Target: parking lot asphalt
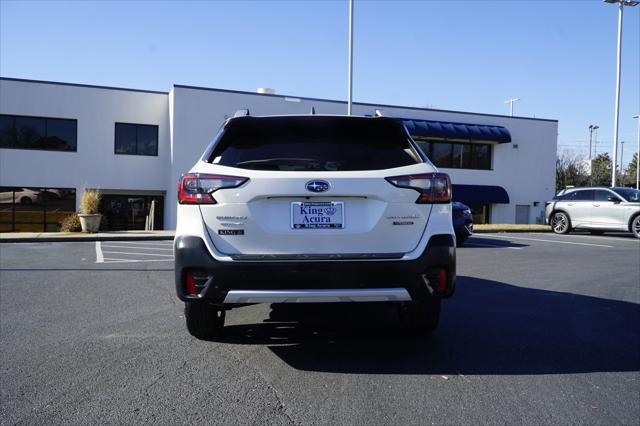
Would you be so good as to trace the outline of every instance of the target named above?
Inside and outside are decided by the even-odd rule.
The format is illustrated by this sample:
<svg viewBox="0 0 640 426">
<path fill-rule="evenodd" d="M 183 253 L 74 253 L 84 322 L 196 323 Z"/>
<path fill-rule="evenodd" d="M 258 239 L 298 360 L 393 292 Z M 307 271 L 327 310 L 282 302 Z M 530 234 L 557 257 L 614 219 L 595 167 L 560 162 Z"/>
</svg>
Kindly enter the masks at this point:
<svg viewBox="0 0 640 426">
<path fill-rule="evenodd" d="M 90 242 L 0 244 L 0 423 L 148 423 L 171 424 L 192 422 L 294 424 L 332 423 L 353 424 L 548 424 L 569 423 L 637 425 L 640 414 L 640 241 L 623 236 L 517 234 L 477 234 L 458 250 L 458 283 L 455 297 L 444 302 L 439 330 L 430 338 L 414 339 L 400 333 L 394 309 L 386 305 L 253 305 L 228 312 L 225 339 L 219 342 L 198 341 L 185 330 L 182 304 L 175 296 L 170 242 L 149 244 L 113 244 Z"/>
</svg>

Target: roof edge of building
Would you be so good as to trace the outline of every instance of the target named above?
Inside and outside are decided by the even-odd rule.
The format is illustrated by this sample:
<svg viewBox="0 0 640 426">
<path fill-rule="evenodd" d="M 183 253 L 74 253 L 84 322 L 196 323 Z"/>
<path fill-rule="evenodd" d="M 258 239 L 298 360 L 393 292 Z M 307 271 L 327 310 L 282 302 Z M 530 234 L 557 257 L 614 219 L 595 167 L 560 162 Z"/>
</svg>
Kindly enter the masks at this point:
<svg viewBox="0 0 640 426">
<path fill-rule="evenodd" d="M 552 119 L 532 117 L 514 116 L 486 113 L 440 109 L 387 104 L 380 104 L 365 102 L 353 102 L 354 105 L 366 106 L 382 108 L 395 108 L 419 111 L 428 111 L 493 117 L 552 122 L 558 123 L 558 119 Z M 4 77 L 0 76 L 0 81 L 9 81 L 29 83 L 58 85 L 74 87 L 102 89 L 107 90 L 115 90 L 144 93 L 168 95 L 168 91 L 159 91 L 111 86 L 96 85 L 76 83 L 41 80 L 17 78 L 13 77 Z M 173 88 L 181 88 L 195 90 L 202 90 L 229 93 L 285 98 L 292 98 L 313 101 L 331 102 L 345 104 L 347 101 L 331 99 L 279 94 L 264 94 L 248 91 L 225 89 L 197 86 L 177 84 L 173 84 Z"/>
<path fill-rule="evenodd" d="M 507 118 L 512 119 L 518 119 L 553 122 L 558 122 L 558 119 L 552 119 L 532 117 L 516 116 L 512 116 L 500 114 L 483 113 L 463 111 L 429 108 L 418 107 L 398 105 L 363 102 L 353 102 L 354 105 L 377 107 L 397 108 L 421 111 L 429 111 L 460 114 Z M 292 98 L 311 101 L 318 101 L 339 103 L 347 105 L 347 101 L 333 99 L 309 97 L 292 95 L 263 93 L 248 91 L 215 88 L 209 87 L 186 85 L 178 84 L 174 84 L 173 88 L 181 88 L 195 90 L 215 91 L 217 92 L 241 94 L 283 98 Z"/>
<path fill-rule="evenodd" d="M 146 93 L 167 95 L 170 93 L 168 92 L 140 89 L 128 88 L 112 86 L 95 85 L 78 83 L 62 82 L 42 80 L 28 79 L 9 77 L 0 77 L 0 81 L 10 81 L 27 83 L 44 84 L 67 86 L 75 87 L 88 88 L 111 90 L 115 90 L 124 91 Z"/>
</svg>

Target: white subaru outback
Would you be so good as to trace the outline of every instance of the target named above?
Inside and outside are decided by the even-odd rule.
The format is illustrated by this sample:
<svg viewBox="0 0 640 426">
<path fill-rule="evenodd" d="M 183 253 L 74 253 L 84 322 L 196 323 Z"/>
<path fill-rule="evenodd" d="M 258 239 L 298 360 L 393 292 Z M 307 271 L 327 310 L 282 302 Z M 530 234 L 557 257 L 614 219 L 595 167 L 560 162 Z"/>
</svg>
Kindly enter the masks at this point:
<svg viewBox="0 0 640 426">
<path fill-rule="evenodd" d="M 235 117 L 228 120 L 202 157 L 179 181 L 176 237 L 174 245 L 177 296 L 184 302 L 187 328 L 194 337 L 208 339 L 221 336 L 226 311 L 235 307 L 257 303 L 357 302 L 384 302 L 397 304 L 401 319 L 410 331 L 424 335 L 436 329 L 440 313 L 440 300 L 452 296 L 455 288 L 456 268 L 455 238 L 451 216 L 451 185 L 448 175 L 439 173 L 411 138 L 402 124 L 393 118 L 308 115 L 304 116 Z"/>
</svg>

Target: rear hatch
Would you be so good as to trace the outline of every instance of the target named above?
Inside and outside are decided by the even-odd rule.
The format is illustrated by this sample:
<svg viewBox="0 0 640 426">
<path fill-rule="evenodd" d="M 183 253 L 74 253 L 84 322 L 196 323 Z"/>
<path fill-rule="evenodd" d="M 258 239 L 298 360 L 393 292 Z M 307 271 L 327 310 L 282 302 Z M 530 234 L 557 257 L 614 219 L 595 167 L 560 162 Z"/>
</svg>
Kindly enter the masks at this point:
<svg viewBox="0 0 640 426">
<path fill-rule="evenodd" d="M 419 194 L 416 190 L 394 186 L 384 178 L 401 175 L 413 175 L 435 171 L 421 156 L 400 124 L 391 119 L 308 116 L 304 117 L 247 117 L 231 120 L 200 163 L 191 172 L 247 178 L 239 187 L 219 189 L 211 194 L 217 203 L 200 205 L 200 210 L 211 239 L 220 252 L 238 257 L 316 256 L 355 257 L 399 257 L 417 246 L 426 227 L 431 209 L 431 204 L 415 204 Z"/>
</svg>

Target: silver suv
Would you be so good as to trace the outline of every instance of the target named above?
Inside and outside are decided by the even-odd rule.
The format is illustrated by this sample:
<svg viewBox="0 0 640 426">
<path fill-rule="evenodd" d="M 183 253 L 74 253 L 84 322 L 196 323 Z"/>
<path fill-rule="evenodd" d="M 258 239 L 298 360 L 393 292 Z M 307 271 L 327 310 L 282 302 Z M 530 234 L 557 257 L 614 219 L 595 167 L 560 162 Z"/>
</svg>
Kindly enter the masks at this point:
<svg viewBox="0 0 640 426">
<path fill-rule="evenodd" d="M 567 189 L 562 190 L 550 201 L 546 203 L 545 217 L 555 233 L 565 234 L 574 229 L 587 230 L 594 234 L 600 234 L 606 231 L 630 231 L 638 238 L 640 238 L 640 190 L 629 188 L 584 187 Z"/>
</svg>

